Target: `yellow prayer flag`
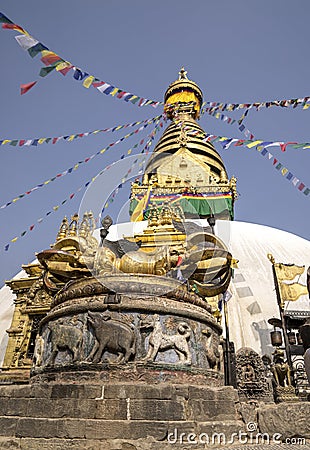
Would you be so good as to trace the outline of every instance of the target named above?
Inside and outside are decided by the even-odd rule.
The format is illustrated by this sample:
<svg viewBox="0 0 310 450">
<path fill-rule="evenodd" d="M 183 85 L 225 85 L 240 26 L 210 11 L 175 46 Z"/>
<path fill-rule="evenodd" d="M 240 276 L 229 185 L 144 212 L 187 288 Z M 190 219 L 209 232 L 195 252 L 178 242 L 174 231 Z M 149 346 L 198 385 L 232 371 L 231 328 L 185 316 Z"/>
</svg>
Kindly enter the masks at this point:
<svg viewBox="0 0 310 450">
<path fill-rule="evenodd" d="M 59 206 L 54 206 L 53 209 L 55 211 L 57 211 L 59 208 Z"/>
<path fill-rule="evenodd" d="M 296 276 L 304 274 L 305 266 L 299 266 L 291 264 L 284 264 L 278 263 L 276 264 L 275 265 L 275 269 L 278 280 L 282 281 L 283 280 L 293 280 Z"/>
<path fill-rule="evenodd" d="M 75 136 L 77 135 L 72 134 L 74 135 L 70 135 L 70 137 L 66 140 L 70 142 L 75 138 Z"/>
<path fill-rule="evenodd" d="M 18 199 L 19 201 L 19 196 L 18 198 L 14 198 L 12 201 L 14 204 Z"/>
<path fill-rule="evenodd" d="M 40 138 L 38 141 L 39 144 L 43 144 L 46 140 L 46 138 Z"/>
<path fill-rule="evenodd" d="M 131 154 L 132 150 L 133 149 L 129 149 L 127 152 L 127 154 Z"/>
<path fill-rule="evenodd" d="M 246 147 L 251 148 L 257 146 L 257 145 L 262 143 L 263 142 L 262 140 L 259 140 L 252 142 L 246 145 Z"/>
<path fill-rule="evenodd" d="M 11 242 L 16 242 L 18 238 L 19 237 L 16 237 L 12 239 Z"/>
<path fill-rule="evenodd" d="M 220 141 L 224 141 L 228 139 L 227 137 L 222 137 L 218 140 Z"/>
<path fill-rule="evenodd" d="M 7 139 L 3 140 L 3 141 L 1 145 L 4 145 L 12 141 L 10 140 Z"/>
<path fill-rule="evenodd" d="M 303 106 L 303 110 L 308 109 L 310 107 L 310 103 L 308 103 Z"/>
<path fill-rule="evenodd" d="M 52 181 L 50 180 L 48 180 L 44 182 L 44 185 L 46 185 Z"/>
<path fill-rule="evenodd" d="M 119 89 L 118 88 L 114 88 L 114 89 L 110 94 L 111 96 L 115 96 Z"/>
<path fill-rule="evenodd" d="M 282 304 L 286 301 L 297 301 L 301 295 L 308 295 L 308 291 L 307 286 L 298 283 L 294 283 L 288 284 L 279 282 Z"/>
<path fill-rule="evenodd" d="M 106 150 L 106 148 L 102 149 L 100 152 L 101 154 L 105 152 Z"/>
<path fill-rule="evenodd" d="M 79 166 L 79 164 L 76 164 L 73 169 L 74 170 L 76 170 Z"/>
<path fill-rule="evenodd" d="M 85 88 L 89 88 L 92 84 L 95 78 L 94 76 L 90 76 L 88 77 L 83 81 L 83 85 Z"/>
<path fill-rule="evenodd" d="M 287 174 L 286 173 L 288 172 L 288 169 L 287 168 L 283 168 L 281 171 L 281 172 L 283 176 Z"/>
<path fill-rule="evenodd" d="M 100 130 L 96 130 L 92 132 L 92 134 L 96 134 L 100 132 Z"/>
<path fill-rule="evenodd" d="M 143 213 L 149 199 L 151 190 L 151 186 L 150 184 L 146 193 L 139 202 L 136 207 L 131 216 L 131 221 L 133 222 L 142 221 L 143 219 Z"/>
<path fill-rule="evenodd" d="M 57 64 L 56 68 L 56 71 L 60 71 L 72 65 L 70 63 L 66 61 L 67 62 L 59 62 L 61 63 Z"/>
</svg>

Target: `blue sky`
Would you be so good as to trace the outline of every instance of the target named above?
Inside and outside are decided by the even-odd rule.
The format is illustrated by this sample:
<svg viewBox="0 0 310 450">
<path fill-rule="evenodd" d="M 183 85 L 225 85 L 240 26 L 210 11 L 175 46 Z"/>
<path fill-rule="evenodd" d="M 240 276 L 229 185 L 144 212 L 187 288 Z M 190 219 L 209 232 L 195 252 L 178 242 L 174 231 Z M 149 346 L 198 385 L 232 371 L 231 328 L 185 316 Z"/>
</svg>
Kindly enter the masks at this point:
<svg viewBox="0 0 310 450">
<path fill-rule="evenodd" d="M 157 2 L 130 1 L 74 0 L 44 2 L 33 0 L 18 2 L 2 0 L 1 11 L 56 53 L 98 78 L 143 97 L 160 100 L 169 84 L 176 79 L 180 66 L 185 65 L 189 77 L 199 84 L 206 100 L 240 103 L 304 97 L 309 95 L 310 65 L 308 55 L 308 22 L 310 3 L 306 0 L 296 2 L 228 0 L 214 2 L 205 0 Z M 65 77 L 54 72 L 43 79 L 27 94 L 20 96 L 19 85 L 37 80 L 41 65 L 39 57 L 33 59 L 19 47 L 14 38 L 18 32 L 0 29 L 1 71 L 1 120 L 0 139 L 26 139 L 74 134 L 150 118 L 160 113 L 161 108 L 139 107 L 99 93 L 95 88 L 86 89 L 69 74 Z M 83 191 L 40 224 L 36 221 L 121 155 L 153 128 L 149 126 L 141 136 L 131 138 L 81 167 L 75 172 L 49 184 L 0 212 L 0 281 L 10 278 L 38 252 L 53 243 L 62 217 L 78 211 Z M 228 173 L 237 177 L 239 198 L 235 205 L 235 220 L 259 223 L 286 230 L 309 239 L 309 196 L 303 195 L 254 150 L 238 147 L 225 151 L 215 144 L 225 162 Z M 46 144 L 36 147 L 20 147 L 4 146 L 0 148 L 0 203 L 5 203 L 94 153 L 125 134 L 128 130 L 115 133 L 102 133 L 68 143 Z M 310 142 L 309 126 L 309 110 L 272 108 L 249 112 L 245 124 L 259 140 Z M 310 151 L 289 149 L 284 153 L 272 148 L 272 153 L 306 185 L 310 185 L 309 165 Z M 200 124 L 207 132 L 231 137 L 244 138 L 238 129 L 206 115 L 200 119 Z M 130 193 L 127 184 L 106 212 L 115 218 Z M 4 246 L 33 224 L 37 226 L 4 252 Z"/>
</svg>

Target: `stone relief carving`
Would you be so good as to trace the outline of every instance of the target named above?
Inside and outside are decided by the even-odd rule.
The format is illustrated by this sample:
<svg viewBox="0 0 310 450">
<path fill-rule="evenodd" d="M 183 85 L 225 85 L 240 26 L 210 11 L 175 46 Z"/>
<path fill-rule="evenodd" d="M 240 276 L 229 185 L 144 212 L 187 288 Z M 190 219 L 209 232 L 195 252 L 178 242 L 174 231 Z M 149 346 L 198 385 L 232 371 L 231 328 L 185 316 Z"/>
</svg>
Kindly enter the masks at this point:
<svg viewBox="0 0 310 450">
<path fill-rule="evenodd" d="M 99 313 L 94 313 L 89 311 L 88 313 L 87 320 L 94 333 L 95 342 L 91 351 L 87 359 L 87 361 L 95 363 L 101 362 L 104 354 L 107 350 L 110 353 L 118 355 L 118 358 L 113 362 L 122 363 L 126 363 L 131 357 L 135 356 L 136 351 L 135 347 L 136 343 L 136 339 L 134 331 L 130 326 L 122 322 L 112 319 L 110 314 L 106 313 L 103 314 Z"/>
<path fill-rule="evenodd" d="M 51 341 L 51 353 L 47 363 L 49 365 L 54 365 L 56 357 L 59 352 L 67 351 L 71 355 L 73 363 L 79 361 L 81 357 L 81 349 L 83 341 L 83 330 L 77 327 L 72 323 L 62 323 L 60 320 L 55 322 L 49 322 L 48 327 L 50 331 L 49 338 L 50 343 Z"/>
<path fill-rule="evenodd" d="M 150 363 L 155 363 L 167 365 L 200 366 L 205 369 L 209 368 L 220 371 L 221 353 L 219 347 L 219 336 L 211 325 L 199 324 L 176 315 L 129 312 L 112 309 L 103 310 L 89 310 L 56 318 L 43 322 L 42 327 L 37 336 L 34 354 L 34 368 L 48 369 L 52 366 L 76 365 L 86 367 L 91 364 L 126 364 L 130 362 L 144 365 Z"/>
<path fill-rule="evenodd" d="M 241 348 L 236 355 L 236 364 L 237 386 L 240 395 L 248 399 L 272 399 L 272 394 L 266 376 L 265 367 L 261 358 L 255 351 L 250 348 Z"/>
<path fill-rule="evenodd" d="M 171 335 L 164 332 L 163 327 L 160 321 L 160 318 L 158 314 L 154 314 L 154 316 L 144 320 L 140 326 L 141 329 L 146 328 L 151 328 L 152 331 L 149 337 L 148 348 L 147 354 L 144 361 L 155 361 L 158 353 L 170 350 L 174 350 L 179 358 L 178 364 L 191 364 L 191 354 L 189 349 L 188 342 L 192 330 L 186 322 L 179 322 L 177 328 L 177 333 Z"/>
<path fill-rule="evenodd" d="M 37 334 L 35 344 L 33 360 L 35 365 L 39 367 L 40 366 L 41 366 L 43 361 L 44 343 L 44 338 L 39 334 Z"/>
<path fill-rule="evenodd" d="M 220 370 L 220 356 L 221 356 L 219 348 L 219 337 L 213 333 L 211 329 L 207 328 L 202 330 L 201 333 L 206 336 L 206 340 L 205 349 L 206 355 L 210 368 Z"/>
</svg>

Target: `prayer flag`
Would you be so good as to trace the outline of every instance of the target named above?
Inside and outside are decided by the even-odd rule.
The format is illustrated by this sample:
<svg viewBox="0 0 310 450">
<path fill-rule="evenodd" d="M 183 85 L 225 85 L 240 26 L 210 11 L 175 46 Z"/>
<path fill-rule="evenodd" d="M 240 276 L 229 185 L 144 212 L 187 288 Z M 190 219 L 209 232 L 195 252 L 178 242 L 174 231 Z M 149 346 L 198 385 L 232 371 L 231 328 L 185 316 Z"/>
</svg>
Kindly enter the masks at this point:
<svg viewBox="0 0 310 450">
<path fill-rule="evenodd" d="M 9 19 L 2 13 L 0 11 L 0 23 L 14 24 L 13 23 L 10 19 Z"/>
<path fill-rule="evenodd" d="M 32 47 L 39 43 L 39 41 L 38 41 L 31 36 L 27 35 L 22 35 L 18 36 L 15 36 L 15 38 L 19 45 L 25 50 L 27 50 Z"/>
<path fill-rule="evenodd" d="M 43 43 L 38 42 L 37 44 L 32 47 L 28 48 L 27 50 L 31 57 L 33 58 L 39 53 L 42 51 L 46 50 L 50 50 L 47 47 L 42 44 Z"/>
<path fill-rule="evenodd" d="M 6 29 L 10 29 L 18 31 L 24 34 L 28 34 L 23 28 L 16 24 L 12 23 L 3 23 L 2 26 L 2 28 Z"/>
<path fill-rule="evenodd" d="M 25 84 L 21 84 L 20 86 L 21 90 L 21 95 L 22 95 L 28 92 L 37 82 L 37 81 L 29 83 Z"/>
<path fill-rule="evenodd" d="M 90 76 L 88 77 L 83 81 L 83 85 L 85 88 L 89 88 L 92 84 L 95 78 L 94 76 Z"/>
</svg>

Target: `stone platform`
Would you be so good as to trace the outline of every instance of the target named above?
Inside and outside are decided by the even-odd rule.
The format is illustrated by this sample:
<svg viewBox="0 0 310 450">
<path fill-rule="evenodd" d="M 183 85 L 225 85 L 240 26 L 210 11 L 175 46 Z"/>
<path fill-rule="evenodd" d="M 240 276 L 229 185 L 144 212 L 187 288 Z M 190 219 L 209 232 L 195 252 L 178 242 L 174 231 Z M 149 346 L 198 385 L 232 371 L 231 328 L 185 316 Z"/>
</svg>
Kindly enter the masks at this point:
<svg viewBox="0 0 310 450">
<path fill-rule="evenodd" d="M 170 443 L 168 439 L 174 440 L 175 433 L 224 433 L 228 436 L 245 429 L 237 411 L 238 396 L 236 390 L 230 387 L 211 388 L 194 385 L 181 385 L 164 383 L 153 385 L 143 383 L 69 384 L 50 383 L 46 384 L 38 383 L 30 385 L 0 386 L 0 449 L 62 449 L 107 449 L 145 449 L 174 448 L 176 443 Z"/>
<path fill-rule="evenodd" d="M 212 387 L 166 383 L 153 384 L 138 382 L 105 383 L 91 382 L 88 377 L 83 384 L 80 378 L 79 383 L 52 381 L 46 383 L 35 377 L 35 381 L 27 385 L 0 385 L 0 449 L 41 450 L 170 450 L 198 449 L 231 447 L 244 450 L 258 450 L 262 448 L 288 448 L 289 444 L 302 445 L 301 449 L 310 449 L 309 441 L 310 437 L 310 403 L 306 402 L 275 405 L 261 404 L 256 411 L 255 422 L 249 424 L 242 420 L 241 407 L 236 390 L 228 386 Z M 262 433 L 269 433 L 269 442 L 262 443 Z M 278 433 L 275 443 L 273 439 L 274 433 Z M 210 443 L 205 443 L 208 436 Z M 239 441 L 240 434 L 243 446 Z M 198 442 L 199 437 L 203 443 Z"/>
</svg>

